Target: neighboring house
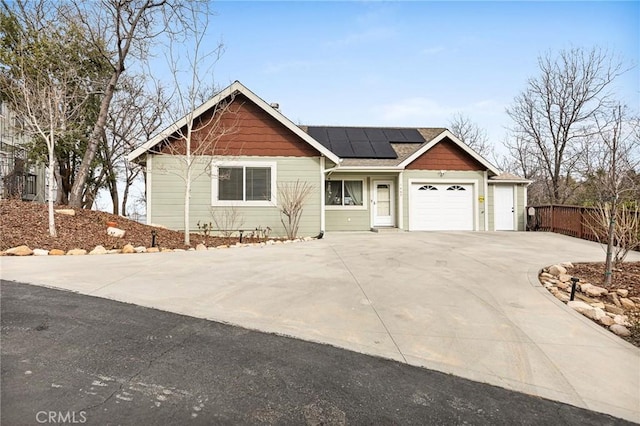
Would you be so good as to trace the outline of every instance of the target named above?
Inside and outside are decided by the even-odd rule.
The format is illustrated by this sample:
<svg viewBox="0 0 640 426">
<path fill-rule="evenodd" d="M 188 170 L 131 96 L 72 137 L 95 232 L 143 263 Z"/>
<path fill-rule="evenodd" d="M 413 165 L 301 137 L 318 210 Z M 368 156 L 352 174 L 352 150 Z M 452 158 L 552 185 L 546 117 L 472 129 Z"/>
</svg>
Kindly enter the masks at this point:
<svg viewBox="0 0 640 426">
<path fill-rule="evenodd" d="M 194 116 L 208 120 L 217 105 L 233 99 L 218 123 L 220 138 L 202 157 L 192 186 L 191 217 L 194 232 L 197 222 L 211 222 L 211 211 L 231 211 L 243 217 L 242 230 L 270 227 L 273 235 L 284 235 L 278 208 L 278 187 L 286 182 L 305 181 L 313 185 L 314 191 L 305 204 L 299 235 L 316 235 L 321 231 L 359 231 L 380 228 L 396 228 L 409 231 L 444 230 L 524 230 L 527 181 L 516 176 L 503 174 L 445 128 L 410 128 L 297 126 L 281 113 L 275 105 L 270 105 L 236 81 L 195 111 Z M 184 183 L 173 173 L 179 161 L 170 145 L 178 143 L 175 132 L 187 123 L 184 118 L 130 154 L 128 159 L 146 165 L 147 221 L 180 230 L 183 226 Z M 196 147 L 201 134 L 194 136 Z M 207 138 L 215 133 L 208 129 Z"/>
<path fill-rule="evenodd" d="M 18 198 L 31 201 L 45 201 L 45 176 L 44 167 L 30 164 L 27 160 L 27 153 L 24 146 L 28 141 L 20 132 L 20 123 L 17 117 L 8 107 L 6 103 L 0 102 L 0 198 Z"/>
</svg>

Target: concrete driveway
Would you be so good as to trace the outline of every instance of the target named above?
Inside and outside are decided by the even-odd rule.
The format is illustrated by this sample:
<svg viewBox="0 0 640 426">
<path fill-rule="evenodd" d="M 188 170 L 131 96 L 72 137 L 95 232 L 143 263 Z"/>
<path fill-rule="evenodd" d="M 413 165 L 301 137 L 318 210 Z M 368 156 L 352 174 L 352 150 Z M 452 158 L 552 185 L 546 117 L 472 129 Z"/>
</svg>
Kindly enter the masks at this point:
<svg viewBox="0 0 640 426">
<path fill-rule="evenodd" d="M 3 279 L 67 289 L 87 294 L 330 344 L 360 352 L 381 356 L 532 394 L 640 422 L 640 350 L 580 316 L 552 297 L 535 279 L 539 268 L 560 261 L 591 261 L 604 259 L 604 252 L 597 244 L 559 235 L 543 233 L 334 233 L 321 240 L 296 244 L 210 251 L 153 254 L 71 257 L 1 258 Z M 636 252 L 628 260 L 640 260 Z"/>
</svg>

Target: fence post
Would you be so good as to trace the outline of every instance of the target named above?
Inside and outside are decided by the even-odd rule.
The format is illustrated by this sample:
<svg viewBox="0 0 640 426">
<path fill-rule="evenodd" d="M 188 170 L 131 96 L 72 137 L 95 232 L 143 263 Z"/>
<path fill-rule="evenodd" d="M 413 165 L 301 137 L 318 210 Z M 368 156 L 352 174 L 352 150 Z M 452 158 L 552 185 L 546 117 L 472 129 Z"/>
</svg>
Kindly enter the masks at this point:
<svg viewBox="0 0 640 426">
<path fill-rule="evenodd" d="M 555 232 L 555 230 L 554 223 L 555 225 L 554 216 L 554 206 L 555 205 L 551 204 L 550 211 L 550 217 L 551 221 L 550 232 Z"/>
<path fill-rule="evenodd" d="M 579 234 L 579 238 L 584 239 L 584 234 L 583 232 L 584 228 L 583 224 L 584 216 L 584 207 L 580 207 L 580 219 Z"/>
</svg>

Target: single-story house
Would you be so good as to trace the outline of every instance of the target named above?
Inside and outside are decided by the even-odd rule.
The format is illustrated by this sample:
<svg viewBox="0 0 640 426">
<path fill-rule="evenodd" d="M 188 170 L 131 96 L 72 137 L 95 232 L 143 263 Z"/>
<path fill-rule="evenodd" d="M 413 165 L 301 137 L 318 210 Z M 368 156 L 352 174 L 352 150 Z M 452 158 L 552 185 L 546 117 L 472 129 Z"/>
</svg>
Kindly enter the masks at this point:
<svg viewBox="0 0 640 426">
<path fill-rule="evenodd" d="M 356 231 L 392 228 L 409 231 L 452 230 L 479 231 L 524 230 L 528 180 L 503 173 L 445 128 L 418 128 L 299 126 L 283 115 L 276 104 L 269 104 L 237 81 L 131 153 L 127 159 L 146 166 L 147 223 L 160 224 L 172 229 L 183 230 L 185 151 L 184 131 L 190 119 L 195 123 L 191 135 L 191 152 L 197 154 L 192 165 L 190 215 L 191 231 L 197 231 L 197 223 L 212 223 L 212 215 L 240 229 L 271 228 L 271 235 L 285 235 L 279 210 L 279 186 L 296 181 L 306 182 L 314 188 L 304 204 L 298 235 L 312 236 L 324 231 Z"/>
</svg>

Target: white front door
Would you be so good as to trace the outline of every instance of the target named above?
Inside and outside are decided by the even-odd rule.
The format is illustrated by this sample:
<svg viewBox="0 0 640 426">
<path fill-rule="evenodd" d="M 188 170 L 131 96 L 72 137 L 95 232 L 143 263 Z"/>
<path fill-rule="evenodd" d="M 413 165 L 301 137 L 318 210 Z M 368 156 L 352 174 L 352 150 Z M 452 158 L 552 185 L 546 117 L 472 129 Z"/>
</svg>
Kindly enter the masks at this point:
<svg viewBox="0 0 640 426">
<path fill-rule="evenodd" d="M 514 218 L 515 214 L 514 193 L 514 187 L 510 185 L 494 185 L 494 214 L 495 230 L 515 230 L 515 222 Z"/>
<path fill-rule="evenodd" d="M 373 215 L 373 226 L 395 226 L 394 213 L 394 200 L 393 181 L 373 181 L 373 188 L 372 207 Z"/>
</svg>

